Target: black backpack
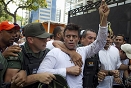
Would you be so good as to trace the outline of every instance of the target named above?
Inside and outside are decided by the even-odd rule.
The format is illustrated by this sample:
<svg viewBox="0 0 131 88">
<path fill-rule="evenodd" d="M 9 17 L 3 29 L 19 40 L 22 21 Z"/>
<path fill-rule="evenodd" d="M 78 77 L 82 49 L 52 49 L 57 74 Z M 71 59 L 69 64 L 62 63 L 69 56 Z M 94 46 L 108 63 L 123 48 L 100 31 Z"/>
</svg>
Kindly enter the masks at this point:
<svg viewBox="0 0 131 88">
<path fill-rule="evenodd" d="M 94 55 L 93 57 L 89 58 L 86 59 L 83 73 L 83 88 L 96 88 L 97 84 L 98 86 L 98 81 L 97 74 L 100 68 L 100 63 L 98 54 Z"/>
<path fill-rule="evenodd" d="M 46 55 L 50 50 L 46 48 L 43 52 L 44 52 L 43 56 L 39 58 L 36 58 L 31 55 L 32 54 L 27 54 L 25 51 L 24 46 L 20 46 L 22 47 L 23 59 L 23 69 L 26 70 L 27 74 L 27 75 L 36 74 L 41 62 L 42 62 L 44 58 Z M 23 88 L 37 88 L 37 87 L 39 83 L 38 81 L 37 83 L 35 83 L 31 85 L 30 85 Z"/>
</svg>

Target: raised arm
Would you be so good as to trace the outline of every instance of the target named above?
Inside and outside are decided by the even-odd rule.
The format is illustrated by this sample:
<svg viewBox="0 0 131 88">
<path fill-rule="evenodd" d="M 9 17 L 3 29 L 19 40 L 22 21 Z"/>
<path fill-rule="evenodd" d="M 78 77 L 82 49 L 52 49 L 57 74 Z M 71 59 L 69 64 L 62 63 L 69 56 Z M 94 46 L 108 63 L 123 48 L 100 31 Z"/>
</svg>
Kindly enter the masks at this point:
<svg viewBox="0 0 131 88">
<path fill-rule="evenodd" d="M 86 45 L 85 52 L 85 56 L 86 54 L 88 58 L 89 56 L 89 58 L 100 51 L 102 49 L 103 49 L 106 43 L 107 33 L 108 33 L 107 20 L 108 16 L 110 11 L 104 0 L 101 2 L 101 4 L 99 8 L 100 22 L 98 33 L 96 40 L 91 44 L 87 46 Z"/>
<path fill-rule="evenodd" d="M 100 20 L 100 26 L 102 27 L 106 27 L 107 25 L 107 20 L 110 10 L 107 5 L 105 1 L 106 0 L 102 0 L 101 4 L 99 8 Z"/>
</svg>

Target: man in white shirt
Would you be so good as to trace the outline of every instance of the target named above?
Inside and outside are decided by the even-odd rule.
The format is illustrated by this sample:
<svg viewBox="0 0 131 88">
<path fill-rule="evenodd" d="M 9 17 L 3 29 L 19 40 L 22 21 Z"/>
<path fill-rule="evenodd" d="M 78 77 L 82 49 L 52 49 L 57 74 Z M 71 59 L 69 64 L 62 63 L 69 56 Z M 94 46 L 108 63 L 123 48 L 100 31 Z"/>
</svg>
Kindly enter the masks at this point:
<svg viewBox="0 0 131 88">
<path fill-rule="evenodd" d="M 123 88 L 123 87 L 119 86 L 119 84 L 121 84 L 122 83 L 122 80 L 120 79 L 119 76 L 115 77 L 115 73 L 112 72 L 116 70 L 119 69 L 119 70 L 127 70 L 131 68 L 131 66 L 128 67 L 129 66 L 121 63 L 121 59 L 120 58 L 124 59 L 123 58 L 128 58 L 126 57 L 126 54 L 122 53 L 124 51 L 124 49 L 121 49 L 119 54 L 119 50 L 115 46 L 110 46 L 110 38 L 109 37 L 107 38 L 107 42 L 104 48 L 105 48 L 99 51 L 99 58 L 101 63 L 101 71 L 103 71 L 104 72 L 105 71 L 106 75 L 105 75 L 106 76 L 103 80 L 101 80 L 101 82 L 99 82 L 99 85 L 97 86 L 97 88 L 112 88 L 113 87 L 113 88 Z M 114 85 L 116 85 L 113 87 L 113 81 L 115 81 L 116 83 L 114 83 Z M 119 87 L 115 87 L 115 86 L 119 86 Z M 98 78 L 100 79 L 99 75 Z M 118 84 L 115 84 L 118 83 Z M 110 73 L 112 73 L 110 74 Z"/>
<path fill-rule="evenodd" d="M 59 74 L 65 77 L 70 88 L 82 88 L 82 82 L 83 72 L 83 68 L 85 63 L 85 59 L 90 57 L 97 53 L 98 53 L 98 51 L 102 49 L 104 46 L 106 42 L 107 32 L 107 18 L 109 13 L 109 9 L 105 3 L 105 1 L 102 1 L 102 3 L 99 9 L 100 19 L 101 23 L 100 23 L 98 35 L 96 41 L 95 41 L 91 44 L 87 46 L 83 47 L 78 47 L 77 49 L 77 45 L 79 40 L 80 35 L 80 31 L 78 26 L 74 24 L 68 24 L 65 29 L 64 32 L 64 43 L 66 47 L 70 50 L 75 50 L 82 56 L 83 66 L 81 67 L 77 66 L 76 67 L 74 63 L 72 63 L 70 56 L 66 53 L 62 51 L 58 48 L 55 48 L 50 51 L 46 56 L 42 62 L 38 70 L 38 73 L 49 72 L 50 72 L 54 74 Z"/>
<path fill-rule="evenodd" d="M 118 69 L 122 63 L 121 63 L 119 55 L 119 52 L 117 48 L 113 46 L 110 46 L 110 38 L 107 38 L 107 42 L 105 46 L 102 50 L 99 51 L 99 57 L 101 65 L 101 70 L 108 70 L 113 73 L 113 71 Z M 113 82 L 113 76 L 109 76 L 111 75 L 107 76 L 106 76 L 103 81 L 99 82 L 99 86 L 98 84 L 97 88 L 112 88 Z"/>
</svg>

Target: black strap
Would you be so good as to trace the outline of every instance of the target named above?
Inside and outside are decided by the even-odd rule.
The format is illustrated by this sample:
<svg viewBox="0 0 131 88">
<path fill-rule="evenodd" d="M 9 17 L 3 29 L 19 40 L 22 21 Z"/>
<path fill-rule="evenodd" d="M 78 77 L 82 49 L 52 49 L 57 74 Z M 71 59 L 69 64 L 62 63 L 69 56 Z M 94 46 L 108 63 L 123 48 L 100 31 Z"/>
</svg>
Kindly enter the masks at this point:
<svg viewBox="0 0 131 88">
<path fill-rule="evenodd" d="M 23 69 L 27 71 L 26 68 L 26 63 L 29 63 L 28 56 L 26 53 L 26 52 L 23 45 L 20 47 L 22 48 L 23 58 L 23 63 L 22 63 L 23 65 Z"/>
</svg>

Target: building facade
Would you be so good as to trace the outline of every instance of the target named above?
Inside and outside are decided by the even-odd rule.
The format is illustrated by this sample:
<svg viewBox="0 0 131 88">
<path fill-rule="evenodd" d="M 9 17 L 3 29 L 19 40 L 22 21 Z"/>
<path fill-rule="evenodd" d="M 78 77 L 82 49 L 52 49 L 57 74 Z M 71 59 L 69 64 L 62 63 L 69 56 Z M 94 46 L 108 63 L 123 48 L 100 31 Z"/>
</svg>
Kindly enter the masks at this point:
<svg viewBox="0 0 131 88">
<path fill-rule="evenodd" d="M 98 0 L 65 0 L 65 8 L 64 21 L 66 24 L 68 21 L 68 11 L 72 10 L 73 9 L 80 8 L 78 7 L 85 6 L 88 2 L 86 1 L 90 1 L 94 2 Z"/>
<path fill-rule="evenodd" d="M 69 22 L 68 21 L 68 11 L 70 11 L 70 10 L 78 8 L 86 5 L 90 3 L 88 2 L 93 2 L 93 3 L 97 1 L 102 1 L 100 0 L 65 0 L 65 8 L 64 6 L 65 10 L 64 18 L 63 18 L 65 23 Z M 113 7 L 117 6 L 117 4 L 112 4 L 110 5 L 109 6 L 109 7 Z M 129 3 L 131 3 L 131 0 L 126 0 L 125 3 Z M 91 9 L 93 10 L 88 11 L 88 13 L 93 12 L 91 11 L 96 11 L 96 9 Z M 80 15 L 84 13 L 78 13 L 75 15 Z M 122 2 L 123 3 L 119 3 L 118 5 L 123 5 L 124 3 Z M 118 0 L 110 0 L 113 1 L 120 1 Z"/>
<path fill-rule="evenodd" d="M 47 8 L 39 8 L 39 9 L 35 11 L 31 11 L 30 14 L 30 22 L 38 22 L 51 21 L 55 21 L 56 19 L 56 0 L 46 0 L 47 2 Z"/>
<path fill-rule="evenodd" d="M 58 9 L 57 7 L 56 14 L 56 19 L 55 17 L 56 21 L 56 22 L 60 22 L 61 18 L 61 9 Z"/>
</svg>

